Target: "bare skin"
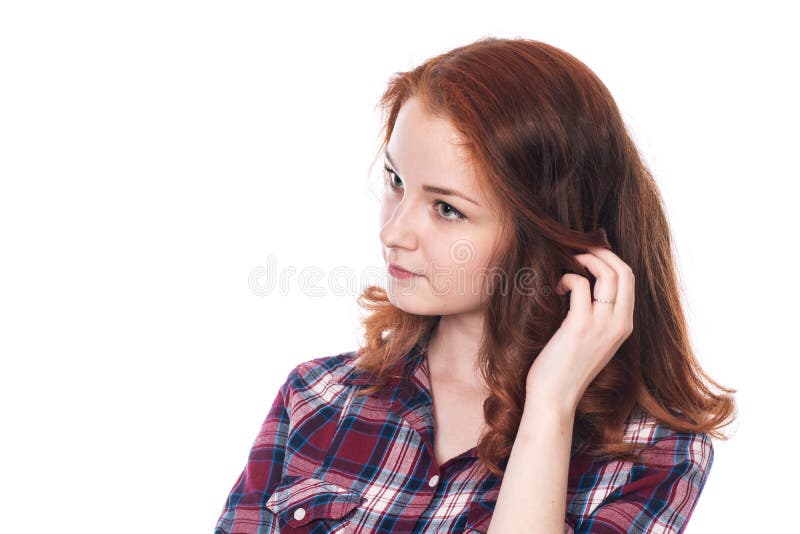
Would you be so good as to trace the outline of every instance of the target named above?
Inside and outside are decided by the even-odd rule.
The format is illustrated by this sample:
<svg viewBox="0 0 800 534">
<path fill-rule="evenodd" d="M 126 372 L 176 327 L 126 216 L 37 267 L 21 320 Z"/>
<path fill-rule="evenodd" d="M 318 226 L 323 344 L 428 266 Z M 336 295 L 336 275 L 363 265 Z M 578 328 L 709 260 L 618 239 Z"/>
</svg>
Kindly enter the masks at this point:
<svg viewBox="0 0 800 534">
<path fill-rule="evenodd" d="M 465 452 L 477 445 L 485 424 L 483 413 L 483 403 L 488 393 L 476 370 L 467 377 L 458 377 L 457 368 L 446 368 L 444 359 L 438 356 L 436 345 L 428 347 L 428 358 L 435 423 L 434 438 L 435 455 L 438 464 L 442 465 L 448 460 Z"/>
</svg>

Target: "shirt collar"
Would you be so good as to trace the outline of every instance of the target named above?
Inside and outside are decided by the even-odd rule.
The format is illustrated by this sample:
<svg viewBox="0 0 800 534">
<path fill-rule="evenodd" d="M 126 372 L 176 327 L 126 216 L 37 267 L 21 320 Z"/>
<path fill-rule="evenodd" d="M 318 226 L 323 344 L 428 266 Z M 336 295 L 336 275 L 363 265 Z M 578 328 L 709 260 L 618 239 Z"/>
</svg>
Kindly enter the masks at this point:
<svg viewBox="0 0 800 534">
<path fill-rule="evenodd" d="M 434 418 L 429 369 L 423 341 L 415 344 L 401 359 L 402 367 L 399 378 L 392 379 L 387 387 L 373 395 L 382 402 L 385 409 L 403 418 L 422 438 L 433 451 L 433 438 Z M 340 378 L 339 383 L 348 385 L 374 384 L 374 377 L 360 369 L 356 368 Z M 478 457 L 475 449 L 464 456 Z"/>
<path fill-rule="evenodd" d="M 387 409 L 405 419 L 414 430 L 418 432 L 433 451 L 433 438 L 434 418 L 429 368 L 424 340 L 415 344 L 402 358 L 402 370 L 400 379 L 393 379 L 386 388 L 375 394 L 384 404 Z M 354 385 L 369 384 L 373 383 L 369 376 L 359 369 L 357 369 L 341 378 L 340 383 Z M 458 456 L 458 458 L 478 458 L 476 447 Z M 578 440 L 574 430 L 570 458 L 575 457 Z"/>
</svg>

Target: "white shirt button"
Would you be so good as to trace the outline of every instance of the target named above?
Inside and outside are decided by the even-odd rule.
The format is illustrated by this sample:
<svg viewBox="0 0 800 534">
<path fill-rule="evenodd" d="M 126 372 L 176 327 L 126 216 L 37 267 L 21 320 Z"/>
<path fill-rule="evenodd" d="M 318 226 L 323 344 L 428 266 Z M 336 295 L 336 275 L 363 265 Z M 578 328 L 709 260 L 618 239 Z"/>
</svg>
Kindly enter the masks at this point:
<svg viewBox="0 0 800 534">
<path fill-rule="evenodd" d="M 432 476 L 427 484 L 431 487 L 435 487 L 437 484 L 439 480 L 439 476 L 437 475 Z"/>
<path fill-rule="evenodd" d="M 306 515 L 306 511 L 301 507 L 300 507 L 295 510 L 293 515 L 294 519 L 298 520 L 302 520 L 305 516 Z"/>
</svg>

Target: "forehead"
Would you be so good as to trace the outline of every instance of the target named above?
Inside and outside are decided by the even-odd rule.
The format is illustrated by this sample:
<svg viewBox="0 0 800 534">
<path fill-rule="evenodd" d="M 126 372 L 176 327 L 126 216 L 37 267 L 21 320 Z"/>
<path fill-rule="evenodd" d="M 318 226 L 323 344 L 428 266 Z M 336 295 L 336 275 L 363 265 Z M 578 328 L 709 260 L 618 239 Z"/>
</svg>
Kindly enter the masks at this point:
<svg viewBox="0 0 800 534">
<path fill-rule="evenodd" d="M 447 119 L 430 114 L 418 100 L 412 97 L 401 106 L 386 150 L 397 168 L 393 169 L 404 179 L 410 182 L 455 189 L 475 199 L 483 205 L 485 200 L 476 172 L 468 157 L 466 150 L 459 145 L 464 140 Z"/>
</svg>

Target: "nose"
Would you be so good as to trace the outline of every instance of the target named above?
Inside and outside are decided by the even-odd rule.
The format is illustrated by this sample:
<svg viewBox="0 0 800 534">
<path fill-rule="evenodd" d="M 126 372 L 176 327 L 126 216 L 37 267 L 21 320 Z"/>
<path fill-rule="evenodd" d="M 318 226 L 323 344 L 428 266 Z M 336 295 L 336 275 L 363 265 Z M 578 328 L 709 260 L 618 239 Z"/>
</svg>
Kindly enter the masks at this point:
<svg viewBox="0 0 800 534">
<path fill-rule="evenodd" d="M 393 206 L 384 206 L 381 211 L 382 217 L 382 225 L 379 236 L 386 253 L 400 249 L 415 250 L 418 245 L 418 241 L 416 229 L 416 224 L 414 220 L 413 204 L 403 201 L 401 201 Z"/>
</svg>

